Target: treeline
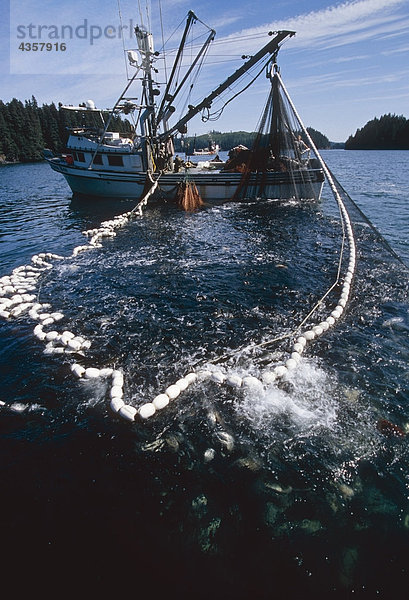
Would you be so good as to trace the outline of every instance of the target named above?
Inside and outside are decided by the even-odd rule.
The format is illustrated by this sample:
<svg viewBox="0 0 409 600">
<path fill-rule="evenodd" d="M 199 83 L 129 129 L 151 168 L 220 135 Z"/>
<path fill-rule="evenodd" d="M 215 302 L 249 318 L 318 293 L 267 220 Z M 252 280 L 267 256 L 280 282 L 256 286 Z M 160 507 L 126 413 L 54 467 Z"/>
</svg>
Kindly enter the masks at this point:
<svg viewBox="0 0 409 600">
<path fill-rule="evenodd" d="M 400 149 L 405 150 L 409 149 L 409 120 L 402 116 L 398 116 L 394 114 L 387 114 L 369 121 L 362 129 L 358 129 L 354 135 L 349 137 L 345 144 L 345 148 L 351 150 L 359 149 L 368 150 L 380 149 L 385 150 L 396 150 Z"/>
<path fill-rule="evenodd" d="M 194 150 L 201 150 L 207 148 L 210 142 L 214 142 L 223 150 L 229 150 L 235 146 L 242 145 L 251 148 L 257 134 L 256 132 L 250 132 L 240 131 L 224 133 L 217 131 L 212 131 L 207 134 L 191 137 L 187 137 L 175 140 L 175 148 L 177 152 L 184 152 L 190 156 Z M 312 128 L 306 128 L 309 134 L 318 148 L 323 149 L 332 147 L 330 141 L 326 136 Z M 307 143 L 306 139 L 303 140 Z M 305 137 L 302 133 L 304 139 Z"/>
<path fill-rule="evenodd" d="M 330 141 L 325 135 L 318 131 L 310 127 L 306 127 L 307 130 L 315 145 L 319 149 L 329 149 L 334 145 Z M 304 133 L 301 133 L 304 142 L 308 145 L 308 141 Z"/>
<path fill-rule="evenodd" d="M 39 106 L 34 96 L 30 100 L 22 101 L 14 99 L 7 103 L 0 102 L 0 163 L 9 162 L 31 162 L 43 159 L 43 149 L 47 148 L 58 154 L 64 150 L 68 135 L 67 128 L 71 127 L 92 126 L 101 127 L 101 122 L 97 113 L 84 114 L 79 112 L 60 110 L 53 104 Z M 115 116 L 110 126 L 111 131 L 130 131 L 130 123 Z"/>
<path fill-rule="evenodd" d="M 7 103 L 0 101 L 0 163 L 27 162 L 43 160 L 43 148 L 47 148 L 56 153 L 64 152 L 68 135 L 68 128 L 85 126 L 101 128 L 101 121 L 98 113 L 89 113 L 61 110 L 53 103 L 40 106 L 33 95 L 30 100 L 22 101 L 14 99 Z M 208 147 L 210 141 L 219 145 L 221 149 L 228 150 L 241 144 L 251 148 L 256 136 L 256 132 L 250 132 L 241 131 L 222 133 L 218 131 L 213 131 L 208 134 L 195 137 L 176 138 L 175 143 L 176 151 L 192 154 L 194 149 L 199 150 Z M 331 148 L 331 143 L 326 136 L 312 128 L 307 128 L 317 148 Z M 114 116 L 110 125 L 110 130 L 128 132 L 132 130 L 130 122 Z"/>
</svg>

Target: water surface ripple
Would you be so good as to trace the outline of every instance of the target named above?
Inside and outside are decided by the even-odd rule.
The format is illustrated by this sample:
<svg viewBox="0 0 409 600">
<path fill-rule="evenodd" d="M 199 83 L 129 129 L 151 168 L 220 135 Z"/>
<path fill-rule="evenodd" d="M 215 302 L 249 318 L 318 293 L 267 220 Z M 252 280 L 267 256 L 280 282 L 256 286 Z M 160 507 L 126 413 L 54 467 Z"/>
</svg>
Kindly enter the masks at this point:
<svg viewBox="0 0 409 600">
<path fill-rule="evenodd" d="M 386 419 L 404 430 L 408 423 L 408 361 L 409 357 L 408 270 L 389 250 L 387 244 L 406 261 L 409 256 L 407 233 L 409 192 L 404 172 L 408 173 L 409 153 L 326 152 L 324 157 L 342 185 L 387 240 L 385 244 L 351 202 L 347 202 L 357 242 L 357 270 L 348 309 L 336 326 L 310 345 L 299 366 L 282 384 L 260 389 L 237 390 L 208 381 L 195 385 L 150 421 L 132 424 L 117 418 L 110 409 L 105 382 L 83 384 L 71 376 L 69 360 L 43 355 L 44 345 L 32 335 L 34 324 L 27 315 L 0 324 L 1 401 L 25 405 L 21 413 L 4 407 L 0 413 L 2 461 L 2 529 L 8 576 L 14 577 L 24 570 L 31 587 L 43 584 L 103 593 L 148 593 L 153 599 L 176 593 L 183 598 L 271 598 L 278 593 L 290 598 L 393 598 L 408 585 L 409 515 L 408 437 L 384 435 L 379 429 L 379 420 Z M 230 203 L 187 214 L 170 205 L 152 205 L 98 249 L 58 262 L 41 279 L 39 298 L 64 314 L 64 327 L 92 341 L 85 363 L 123 368 L 127 400 L 138 407 L 193 368 L 226 355 L 231 357 L 220 366 L 241 375 L 260 375 L 266 365 L 278 363 L 291 349 L 286 340 L 256 351 L 252 347 L 292 330 L 335 279 L 340 249 L 340 217 L 327 188 L 320 203 L 301 206 L 294 202 Z M 0 275 L 28 262 L 35 252 L 54 252 L 67 256 L 85 239 L 81 232 L 133 207 L 128 202 L 92 204 L 72 199 L 67 187 L 44 163 L 0 168 Z"/>
</svg>

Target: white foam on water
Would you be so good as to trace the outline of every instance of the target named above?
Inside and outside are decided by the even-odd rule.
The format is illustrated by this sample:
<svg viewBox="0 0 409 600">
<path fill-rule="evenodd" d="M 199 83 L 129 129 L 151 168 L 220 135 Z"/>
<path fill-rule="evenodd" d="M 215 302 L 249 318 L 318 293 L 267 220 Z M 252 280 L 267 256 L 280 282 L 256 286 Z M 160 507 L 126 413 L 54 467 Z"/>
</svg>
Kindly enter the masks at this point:
<svg viewBox="0 0 409 600">
<path fill-rule="evenodd" d="M 335 396 L 331 391 L 331 382 L 329 377 L 323 369 L 304 359 L 295 371 L 287 373 L 283 386 L 281 381 L 272 383 L 262 388 L 258 387 L 250 387 L 245 389 L 243 401 L 235 404 L 236 411 L 246 418 L 254 429 L 274 427 L 274 423 L 286 422 L 289 426 L 294 427 L 301 432 L 305 432 L 313 427 L 322 427 L 333 430 L 337 423 L 337 416 L 338 402 Z"/>
</svg>

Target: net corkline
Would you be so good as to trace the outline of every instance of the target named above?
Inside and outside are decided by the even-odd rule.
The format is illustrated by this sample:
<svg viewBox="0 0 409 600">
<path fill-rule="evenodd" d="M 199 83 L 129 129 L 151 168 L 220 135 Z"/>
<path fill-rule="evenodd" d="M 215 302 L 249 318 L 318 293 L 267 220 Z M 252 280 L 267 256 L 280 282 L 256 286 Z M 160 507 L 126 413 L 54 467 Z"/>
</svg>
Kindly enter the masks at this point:
<svg viewBox="0 0 409 600">
<path fill-rule="evenodd" d="M 207 380 L 236 388 L 263 389 L 286 378 L 289 373 L 297 368 L 308 345 L 335 325 L 342 315 L 351 295 L 351 287 L 356 267 L 356 246 L 350 218 L 335 181 L 298 114 L 277 70 L 274 74 L 275 81 L 261 121 L 254 151 L 270 149 L 277 151 L 277 157 L 286 157 L 288 161 L 293 159 L 297 150 L 296 141 L 291 133 L 295 118 L 296 128 L 304 137 L 323 171 L 339 209 L 341 228 L 339 256 L 335 280 L 303 319 L 288 332 L 281 336 L 269 339 L 259 344 L 241 348 L 209 361 L 202 361 L 151 400 L 138 406 L 133 405 L 134 399 L 127 399 L 124 389 L 124 372 L 118 367 L 84 367 L 80 362 L 91 345 L 90 341 L 68 330 L 58 331 L 54 325 L 65 318 L 61 312 L 53 311 L 50 304 L 39 302 L 39 288 L 42 274 L 53 268 L 54 261 L 71 260 L 81 253 L 100 248 L 103 240 L 115 238 L 118 229 L 126 226 L 135 217 L 142 216 L 149 199 L 160 185 L 160 177 L 155 179 L 148 175 L 145 195 L 132 210 L 101 223 L 100 227 L 83 232 L 88 238 L 88 243 L 74 248 L 71 256 L 65 257 L 50 253 L 42 253 L 33 256 L 30 264 L 15 268 L 11 275 L 0 278 L 0 316 L 8 320 L 26 314 L 37 323 L 34 329 L 34 335 L 45 344 L 44 355 L 60 355 L 66 359 L 71 357 L 70 370 L 80 380 L 106 379 L 110 408 L 113 413 L 129 421 L 144 421 L 161 411 L 187 390 L 190 386 Z M 265 348 L 284 339 L 292 339 L 288 358 L 277 364 L 267 364 L 259 378 L 252 375 L 241 376 L 227 367 L 227 363 L 240 354 Z M 313 317 L 335 289 L 341 290 L 334 306 L 325 319 L 317 319 L 314 325 Z M 246 194 L 246 171 L 240 189 L 240 195 Z M 274 101 L 279 107 L 281 116 L 280 123 L 273 108 Z M 258 192 L 263 190 L 262 172 Z M 282 92 L 281 97 L 277 96 L 278 87 Z"/>
</svg>

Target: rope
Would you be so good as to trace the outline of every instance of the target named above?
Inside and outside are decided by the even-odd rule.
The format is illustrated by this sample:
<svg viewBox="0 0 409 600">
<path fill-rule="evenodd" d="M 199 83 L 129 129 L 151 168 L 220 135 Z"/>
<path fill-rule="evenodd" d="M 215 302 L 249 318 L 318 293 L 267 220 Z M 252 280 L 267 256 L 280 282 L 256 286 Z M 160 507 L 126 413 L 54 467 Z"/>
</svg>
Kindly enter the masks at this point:
<svg viewBox="0 0 409 600">
<path fill-rule="evenodd" d="M 34 329 L 34 335 L 46 343 L 45 354 L 83 355 L 90 346 L 91 342 L 66 330 L 61 334 L 56 331 L 44 331 L 44 327 L 51 325 L 64 317 L 63 313 L 55 312 L 50 313 L 51 305 L 35 302 L 37 296 L 27 293 L 36 289 L 36 284 L 42 272 L 52 268 L 51 260 L 60 260 L 65 258 L 48 252 L 32 256 L 32 264 L 15 269 L 11 277 L 2 278 L 3 293 L 0 314 L 4 318 L 17 317 L 28 310 L 30 317 L 39 322 Z M 264 384 L 253 376 L 240 377 L 234 374 L 224 372 L 216 367 L 216 364 L 230 357 L 226 355 L 210 363 L 196 368 L 167 388 L 150 402 L 144 404 L 138 408 L 124 403 L 123 397 L 123 374 L 119 369 L 90 367 L 85 368 L 77 362 L 71 363 L 71 370 L 77 378 L 90 380 L 100 378 L 110 379 L 111 385 L 109 393 L 111 409 L 120 416 L 132 422 L 138 417 L 143 420 L 150 417 L 174 400 L 193 383 L 209 379 L 220 384 L 225 383 L 234 387 L 256 387 Z M 293 347 L 293 352 L 285 365 L 280 365 L 262 375 L 265 384 L 285 376 L 288 371 L 296 366 L 308 341 L 320 335 L 336 322 L 342 313 L 348 297 L 355 265 L 353 237 L 348 215 L 341 205 L 341 210 L 350 244 L 350 261 L 339 304 L 327 319 L 300 336 Z M 155 181 L 149 173 L 148 178 L 152 185 L 133 210 L 101 224 L 100 228 L 83 232 L 91 237 L 88 245 L 79 246 L 74 249 L 70 258 L 77 256 L 81 252 L 99 247 L 102 238 L 111 238 L 116 236 L 115 230 L 125 225 L 134 214 L 140 214 L 148 199 L 158 186 L 159 176 Z M 219 432 L 227 439 L 230 446 L 232 441 L 226 432 Z M 291 336 L 288 334 L 276 340 Z"/>
<path fill-rule="evenodd" d="M 123 399 L 123 373 L 118 369 L 109 368 L 101 369 L 90 367 L 86 368 L 76 362 L 71 365 L 72 374 L 83 379 L 109 378 L 111 382 L 110 392 L 110 406 L 113 412 L 132 422 L 137 418 L 145 420 L 164 408 L 191 385 L 198 381 L 211 380 L 219 384 L 225 384 L 238 388 L 260 388 L 284 377 L 297 366 L 308 343 L 328 330 L 341 317 L 350 295 L 350 288 L 355 271 L 356 248 L 350 218 L 339 194 L 331 174 L 299 116 L 281 80 L 280 80 L 283 91 L 310 145 L 318 159 L 338 204 L 342 227 L 342 242 L 336 280 L 299 325 L 293 331 L 253 347 L 260 348 L 293 336 L 300 331 L 328 295 L 340 281 L 346 238 L 349 245 L 349 260 L 347 272 L 344 278 L 339 300 L 335 308 L 326 319 L 304 331 L 293 344 L 291 355 L 284 364 L 280 364 L 264 371 L 261 380 L 249 375 L 242 377 L 215 366 L 244 350 L 239 350 L 232 354 L 223 356 L 202 366 L 198 365 L 193 370 L 160 393 L 151 402 L 147 402 L 138 408 L 127 404 Z M 35 290 L 37 281 L 43 271 L 52 268 L 51 260 L 57 260 L 65 258 L 48 253 L 32 257 L 32 264 L 13 270 L 13 278 L 2 278 L 3 292 L 0 314 L 3 318 L 16 317 L 28 310 L 31 317 L 39 322 L 34 329 L 34 334 L 42 341 L 47 342 L 45 354 L 82 354 L 92 345 L 89 341 L 68 331 L 61 334 L 56 331 L 44 331 L 44 327 L 53 324 L 65 316 L 60 312 L 49 313 L 50 305 L 35 302 L 36 296 L 27 292 Z M 116 237 L 116 229 L 125 225 L 134 214 L 142 215 L 142 209 L 159 184 L 160 175 L 155 181 L 149 172 L 147 177 L 152 185 L 135 207 L 129 212 L 102 223 L 100 228 L 83 232 L 92 237 L 87 245 L 75 247 L 70 258 L 76 257 L 78 253 L 101 246 L 101 239 Z M 229 434 L 221 432 L 226 439 Z"/>
<path fill-rule="evenodd" d="M 155 191 L 159 184 L 159 180 L 162 174 L 162 172 L 156 180 L 153 179 L 151 173 L 147 171 L 147 177 L 152 184 L 149 190 L 134 208 L 130 211 L 129 215 L 138 214 L 142 217 L 142 210 L 147 204 L 149 198 Z"/>
<path fill-rule="evenodd" d="M 53 268 L 53 261 L 74 258 L 80 253 L 100 247 L 102 238 L 115 238 L 117 229 L 126 225 L 135 214 L 142 215 L 142 209 L 158 186 L 160 175 L 155 181 L 149 172 L 147 178 L 151 185 L 143 197 L 133 209 L 108 221 L 102 222 L 99 228 L 86 231 L 82 233 L 90 238 L 88 244 L 75 247 L 69 257 L 60 256 L 52 253 L 42 253 L 35 255 L 31 258 L 31 264 L 18 267 L 14 269 L 11 275 L 0 278 L 0 317 L 5 319 L 16 318 L 25 313 L 29 315 L 31 319 L 38 322 L 33 331 L 34 335 L 45 344 L 44 355 L 85 356 L 85 352 L 92 346 L 90 341 L 67 330 L 60 333 L 56 330 L 44 330 L 49 326 L 53 325 L 64 318 L 64 314 L 56 311 L 52 312 L 51 305 L 47 303 L 39 303 L 38 298 L 41 287 L 41 276 L 48 270 Z M 122 400 L 124 379 L 121 371 L 113 368 L 84 367 L 77 362 L 73 362 L 70 367 L 73 374 L 79 378 L 90 380 L 99 378 L 111 379 L 111 405 L 118 411 L 123 407 L 122 414 L 128 418 L 136 413 L 136 409 L 126 405 Z M 18 412 L 25 409 L 25 405 L 14 403 L 8 407 L 12 410 Z M 6 405 L 0 400 L 0 408 Z"/>
<path fill-rule="evenodd" d="M 214 360 L 189 373 L 167 388 L 150 402 L 146 403 L 139 408 L 138 413 L 140 418 L 147 419 L 166 406 L 190 386 L 194 382 L 209 379 L 219 384 L 225 383 L 233 387 L 259 389 L 283 378 L 300 363 L 301 356 L 309 342 L 323 334 L 341 317 L 350 295 L 350 289 L 356 266 L 356 247 L 350 219 L 344 203 L 343 203 L 331 174 L 302 121 L 278 73 L 279 80 L 284 93 L 311 147 L 315 153 L 323 170 L 339 208 L 342 231 L 342 237 L 340 257 L 338 263 L 336 280 L 325 293 L 299 325 L 291 332 L 258 345 L 251 348 L 265 347 L 276 341 L 293 337 L 306 323 L 335 287 L 339 284 L 344 256 L 346 238 L 349 245 L 349 257 L 348 268 L 343 283 L 339 300 L 335 308 L 326 319 L 302 333 L 293 344 L 291 355 L 286 362 L 264 372 L 261 379 L 248 375 L 244 377 L 218 369 L 215 365 L 228 360 L 244 350 L 239 350 Z"/>
</svg>

